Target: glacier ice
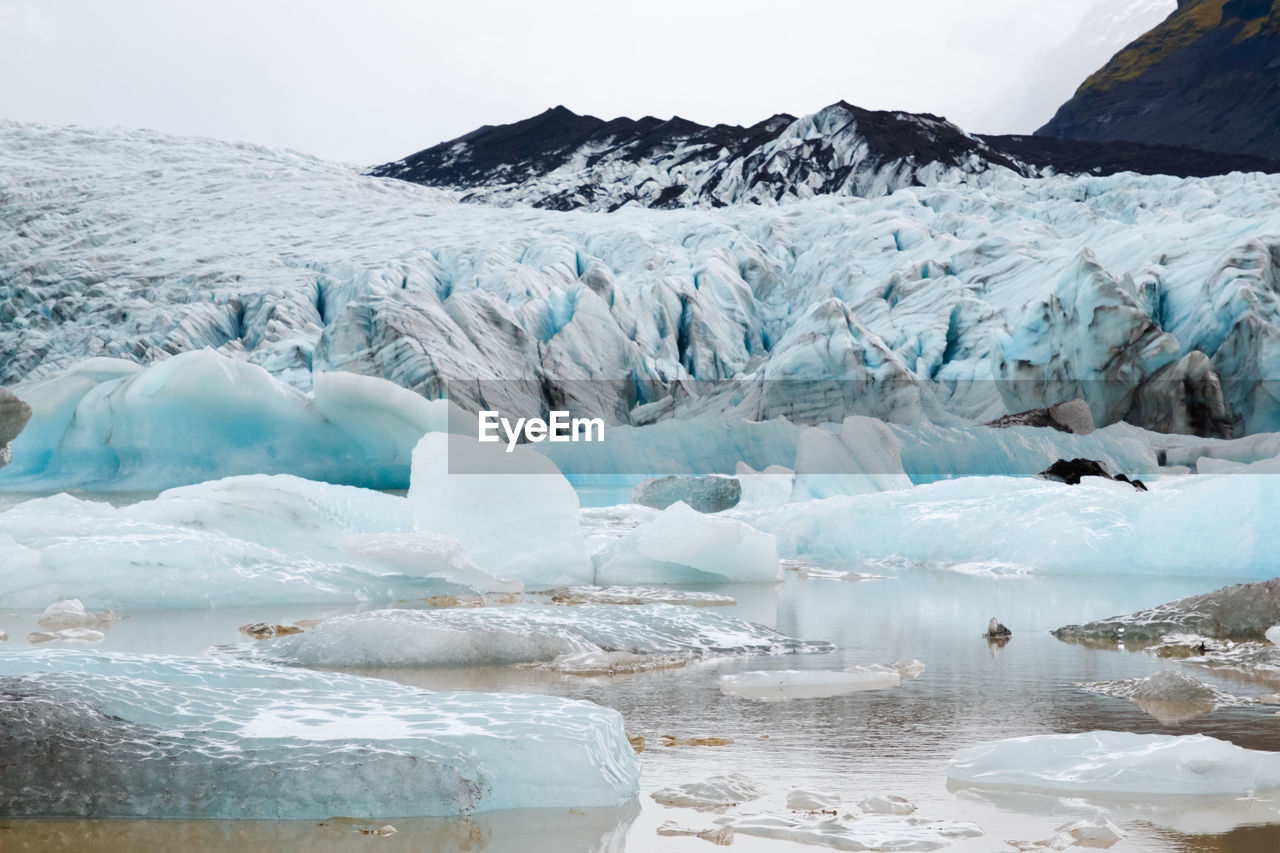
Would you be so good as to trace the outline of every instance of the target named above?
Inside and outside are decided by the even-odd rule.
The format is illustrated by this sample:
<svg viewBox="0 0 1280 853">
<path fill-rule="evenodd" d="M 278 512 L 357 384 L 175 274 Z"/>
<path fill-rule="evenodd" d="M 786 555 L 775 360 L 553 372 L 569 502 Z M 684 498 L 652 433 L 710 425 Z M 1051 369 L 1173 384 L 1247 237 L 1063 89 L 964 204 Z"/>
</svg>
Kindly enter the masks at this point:
<svg viewBox="0 0 1280 853">
<path fill-rule="evenodd" d="M 460 541 L 478 568 L 490 574 L 549 585 L 591 583 L 595 575 L 578 525 L 579 496 L 550 459 L 522 446 L 509 453 L 498 444 L 484 444 L 469 436 L 429 433 L 422 437 L 413 452 L 413 465 L 408 498 L 417 530 L 448 535 Z"/>
<path fill-rule="evenodd" d="M 635 796 L 640 770 L 618 713 L 587 702 L 515 694 L 433 693 L 381 680 L 279 668 L 223 659 L 33 650 L 0 656 L 0 742 L 7 760 L 0 810 L 5 816 L 118 817 L 254 819 L 324 819 L 338 814 L 377 817 L 444 816 L 513 808 L 615 806 Z"/>
<path fill-rule="evenodd" d="M 1110 417 L 1134 400 L 1155 413 L 1139 390 L 1174 364 L 1185 363 L 1167 385 L 1203 387 L 1216 372 L 1238 433 L 1277 428 L 1271 352 L 1280 327 L 1272 262 L 1280 178 L 1245 173 L 1196 180 L 1130 175 L 1029 178 L 996 172 L 960 180 L 949 167 L 916 174 L 922 183 L 875 198 L 818 197 L 775 206 L 737 205 L 722 210 L 558 212 L 457 203 L 454 196 L 288 152 L 138 131 L 61 128 L 6 122 L 0 126 L 0 169 L 10 201 L 1 212 L 0 381 L 19 392 L 98 356 L 147 365 L 206 348 L 257 365 L 306 392 L 318 374 L 337 371 L 379 377 L 434 399 L 447 392 L 472 410 L 482 402 L 533 414 L 567 396 L 582 402 L 607 393 L 569 387 L 581 380 L 619 388 L 609 408 L 620 425 L 642 406 L 657 418 L 697 408 L 698 382 L 728 379 L 744 383 L 744 393 L 711 391 L 709 414 L 841 421 L 847 413 L 910 417 L 939 405 L 982 423 L 1009 411 L 997 378 L 1010 365 L 1014 382 L 1045 390 L 1054 404 L 1079 392 Z M 814 397 L 813 376 L 888 383 L 878 411 L 859 411 Z M 514 382 L 493 401 L 476 381 L 499 377 Z M 784 462 L 736 456 L 721 473 L 741 459 L 756 468 Z M 1185 362 L 1200 351 L 1212 364 Z"/>
<path fill-rule="evenodd" d="M 1280 754 L 1248 749 L 1205 735 L 1171 736 L 1109 731 L 1097 731 L 1074 734 L 1037 735 L 984 743 L 959 751 L 947 766 L 947 777 L 954 782 L 1056 793 L 1128 795 L 1245 796 L 1280 787 Z"/>
<path fill-rule="evenodd" d="M 779 670 L 746 672 L 722 676 L 718 684 L 722 693 L 762 702 L 774 702 L 797 699 L 825 698 L 899 686 L 901 675 L 895 668 L 878 666 L 860 666 L 838 671 L 830 670 Z"/>
<path fill-rule="evenodd" d="M 682 502 L 677 502 L 642 524 L 596 558 L 595 582 L 603 584 L 646 583 L 775 582 L 782 578 L 775 538 L 771 534 L 763 533 L 740 520 L 697 512 Z"/>
<path fill-rule="evenodd" d="M 74 597 L 90 608 L 129 608 L 239 606 L 268 603 L 387 601 L 436 593 L 477 581 L 477 571 L 444 538 L 436 538 L 441 554 L 412 566 L 388 560 L 371 542 L 387 542 L 386 536 L 412 536 L 412 511 L 406 499 L 370 490 L 309 481 L 287 475 L 252 475 L 172 489 L 150 500 L 119 506 L 64 494 L 24 501 L 0 514 L 0 594 L 11 607 L 43 608 L 51 601 Z"/>
<path fill-rule="evenodd" d="M 311 394 L 279 381 L 261 367 L 206 349 L 183 353 L 143 369 L 130 362 L 101 358 L 81 363 L 72 370 L 25 389 L 34 416 L 14 444 L 18 461 L 0 475 L 0 489 L 33 491 L 72 487 L 108 491 L 156 490 L 239 474 L 286 473 L 318 480 L 383 489 L 407 487 L 412 448 L 427 430 L 447 430 L 460 416 L 444 401 L 430 401 L 376 377 L 316 373 Z"/>
<path fill-rule="evenodd" d="M 226 648 L 228 652 L 253 659 L 306 666 L 449 667 L 505 665 L 551 661 L 560 656 L 588 652 L 628 652 L 634 654 L 699 656 L 729 654 L 776 654 L 830 651 L 830 644 L 793 639 L 764 626 L 702 608 L 653 604 L 622 608 L 606 605 L 582 605 L 574 607 L 523 606 L 449 610 L 382 610 L 338 616 L 325 621 L 305 633 Z"/>
<path fill-rule="evenodd" d="M 851 416 L 844 419 L 838 436 L 817 428 L 806 429 L 798 439 L 795 460 L 795 479 L 791 499 L 795 501 L 811 500 L 840 495 L 862 494 L 911 487 L 911 482 L 902 468 L 901 457 L 902 443 L 882 421 L 870 417 Z"/>
<path fill-rule="evenodd" d="M 1027 478 L 969 477 L 876 494 L 838 497 L 735 515 L 761 531 L 776 535 L 780 553 L 858 561 L 891 560 L 926 566 L 954 566 L 982 562 L 1041 572 L 1139 574 L 1180 571 L 1211 577 L 1271 577 L 1274 573 L 1273 555 L 1280 546 L 1280 520 L 1255 509 L 1280 501 L 1280 479 L 1271 477 L 1194 476 L 1154 483 L 1149 493 L 1090 477 L 1077 487 Z"/>
</svg>

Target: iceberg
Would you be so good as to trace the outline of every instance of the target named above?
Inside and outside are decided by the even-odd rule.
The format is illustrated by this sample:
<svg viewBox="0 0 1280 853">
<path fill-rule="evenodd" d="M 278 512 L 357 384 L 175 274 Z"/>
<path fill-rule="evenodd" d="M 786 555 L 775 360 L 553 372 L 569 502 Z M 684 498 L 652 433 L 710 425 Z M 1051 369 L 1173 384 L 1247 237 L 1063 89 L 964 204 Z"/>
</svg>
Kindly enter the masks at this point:
<svg viewBox="0 0 1280 853">
<path fill-rule="evenodd" d="M 412 475 L 408 497 L 416 530 L 447 535 L 460 541 L 479 569 L 498 576 L 547 585 L 592 583 L 595 574 L 578 524 L 579 500 L 575 490 L 548 458 L 522 446 L 509 453 L 499 444 L 483 444 L 469 436 L 427 433 L 414 449 Z"/>
<path fill-rule="evenodd" d="M 1255 509 L 1280 502 L 1280 477 L 1198 476 L 1155 482 L 1147 493 L 1091 477 L 1077 487 L 1028 478 L 970 477 L 916 486 L 912 489 L 788 504 L 771 510 L 735 511 L 733 515 L 763 532 L 775 534 L 781 554 L 859 562 L 898 561 L 913 565 L 948 567 L 977 563 L 998 564 L 1044 573 L 1090 573 L 1137 574 L 1182 572 L 1207 577 L 1268 578 L 1275 574 L 1273 556 L 1280 548 L 1280 519 Z M 1274 621 L 1258 626 L 1259 634 Z"/>
<path fill-rule="evenodd" d="M 770 583 L 782 580 L 775 536 L 760 531 L 738 519 L 700 513 L 681 502 L 677 502 L 647 521 L 598 556 L 595 577 L 597 584 L 684 584 L 713 582 Z"/>
<path fill-rule="evenodd" d="M 284 473 L 316 480 L 379 489 L 402 489 L 408 486 L 411 450 L 427 430 L 448 430 L 452 410 L 445 400 L 430 401 L 377 377 L 316 373 L 311 394 L 278 380 L 261 367 L 206 349 L 183 353 L 145 368 L 115 359 L 94 359 L 24 390 L 33 412 L 30 423 L 14 442 L 17 462 L 0 474 L 0 489 L 30 491 L 75 487 L 92 491 L 158 490 L 241 474 Z M 453 410 L 455 429 L 460 416 Z"/>
<path fill-rule="evenodd" d="M 693 657 L 732 654 L 780 654 L 831 651 L 830 644 L 797 640 L 766 627 L 701 608 L 654 604 L 622 608 L 606 605 L 582 605 L 574 607 L 522 606 L 448 610 L 383 610 L 337 616 L 304 633 L 256 642 L 248 646 L 223 647 L 239 657 L 303 666 L 440 667 L 497 666 L 551 661 L 563 655 L 604 652 Z"/>
<path fill-rule="evenodd" d="M 0 745 L 6 758 L 5 785 L 0 790 L 0 813 L 7 817 L 123 817 L 294 820 L 356 814 L 369 817 L 445 816 L 514 808 L 618 806 L 636 795 L 640 768 L 617 712 L 585 702 L 537 696 L 429 692 L 377 679 L 285 669 L 221 659 L 35 650 L 0 656 Z"/>
<path fill-rule="evenodd" d="M 1209 796 L 1216 795 L 1250 796 L 1257 792 L 1280 788 L 1280 754 L 1248 749 L 1204 735 L 1173 736 L 1107 731 L 1095 731 L 1076 734 L 1038 735 L 984 743 L 959 751 L 947 766 L 948 779 L 959 783 L 1062 794 L 1157 795 Z"/>
<path fill-rule="evenodd" d="M 136 609 L 167 607 L 245 606 L 257 604 L 386 601 L 436 594 L 483 580 L 454 542 L 412 534 L 412 508 L 404 498 L 364 489 L 309 481 L 287 475 L 252 475 L 172 489 L 150 500 L 119 506 L 64 494 L 25 501 L 0 514 L 0 595 L 10 607 L 44 608 L 51 601 L 74 598 L 91 608 Z M 423 546 L 414 563 L 404 559 L 406 535 Z"/>
</svg>

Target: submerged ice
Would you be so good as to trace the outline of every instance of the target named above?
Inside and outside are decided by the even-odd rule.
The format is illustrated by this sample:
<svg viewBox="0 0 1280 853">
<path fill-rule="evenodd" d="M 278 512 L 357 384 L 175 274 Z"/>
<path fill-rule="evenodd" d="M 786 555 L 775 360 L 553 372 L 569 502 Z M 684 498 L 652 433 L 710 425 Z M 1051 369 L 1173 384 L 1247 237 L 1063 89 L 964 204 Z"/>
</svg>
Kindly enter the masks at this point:
<svg viewBox="0 0 1280 853">
<path fill-rule="evenodd" d="M 443 816 L 512 808 L 614 806 L 632 798 L 637 790 L 639 766 L 618 713 L 587 702 L 512 694 L 433 693 L 380 680 L 286 669 L 228 660 L 58 651 L 0 655 L 0 744 L 6 767 L 0 793 L 0 814 L 9 817 L 124 817 L 252 819 L 321 819 L 337 815 L 373 817 Z"/>
</svg>

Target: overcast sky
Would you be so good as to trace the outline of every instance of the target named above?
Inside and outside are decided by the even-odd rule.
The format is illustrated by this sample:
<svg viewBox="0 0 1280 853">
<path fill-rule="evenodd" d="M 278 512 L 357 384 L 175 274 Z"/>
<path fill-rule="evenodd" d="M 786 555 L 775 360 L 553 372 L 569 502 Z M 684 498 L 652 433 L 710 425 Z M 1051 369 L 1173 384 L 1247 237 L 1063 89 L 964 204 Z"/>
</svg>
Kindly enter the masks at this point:
<svg viewBox="0 0 1280 853">
<path fill-rule="evenodd" d="M 135 126 L 280 146 L 365 164 L 391 160 L 486 124 L 513 122 L 557 104 L 603 117 L 677 114 L 702 123 L 751 123 L 777 112 L 808 113 L 840 99 L 869 108 L 935 112 L 974 132 L 1028 132 L 1044 122 L 1087 74 L 1174 8 L 1175 0 L 724 0 L 528 0 L 462 0 L 446 3 L 429 0 L 214 0 L 0 0 L 0 117 L 29 121 Z"/>
</svg>

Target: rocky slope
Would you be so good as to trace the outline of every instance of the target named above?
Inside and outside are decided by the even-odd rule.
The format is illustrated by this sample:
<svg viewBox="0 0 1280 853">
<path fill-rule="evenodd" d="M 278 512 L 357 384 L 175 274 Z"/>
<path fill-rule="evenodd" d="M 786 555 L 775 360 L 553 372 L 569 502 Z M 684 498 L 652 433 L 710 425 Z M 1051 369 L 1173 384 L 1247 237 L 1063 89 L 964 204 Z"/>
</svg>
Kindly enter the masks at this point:
<svg viewBox="0 0 1280 853">
<path fill-rule="evenodd" d="M 1280 158 L 1280 3 L 1269 0 L 1182 0 L 1169 18 L 1125 48 L 1082 84 L 1076 93 L 1038 133 L 1064 139 L 1104 141 L 1125 140 L 1186 146 L 1213 151 Z"/>
</svg>

